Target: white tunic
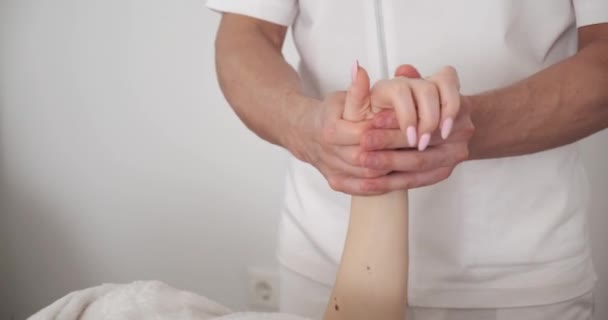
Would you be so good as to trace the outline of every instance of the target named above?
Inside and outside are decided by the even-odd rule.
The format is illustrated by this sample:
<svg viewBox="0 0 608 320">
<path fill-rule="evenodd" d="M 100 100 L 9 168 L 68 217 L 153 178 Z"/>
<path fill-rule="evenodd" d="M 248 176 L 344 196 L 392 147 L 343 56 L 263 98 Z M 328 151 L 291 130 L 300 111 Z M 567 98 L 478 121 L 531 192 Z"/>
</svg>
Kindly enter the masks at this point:
<svg viewBox="0 0 608 320">
<path fill-rule="evenodd" d="M 525 156 L 469 162 L 459 165 L 448 180 L 430 187 L 412 190 L 410 198 L 410 245 L 409 304 L 416 306 L 473 308 L 522 306 L 552 303 L 569 299 L 587 293 L 593 287 L 595 276 L 591 260 L 587 230 L 588 184 L 576 143 L 559 148 Z M 452 65 L 459 71 L 463 94 L 472 94 L 511 84 L 574 54 L 577 48 L 577 27 L 608 21 L 608 0 L 483 0 L 459 1 L 367 0 L 208 0 L 207 5 L 214 10 L 238 13 L 293 27 L 293 37 L 302 60 L 298 69 L 307 92 L 316 98 L 348 87 L 350 66 L 356 58 L 368 69 L 373 81 L 390 76 L 398 65 L 408 63 L 417 67 L 423 75 L 432 73 L 445 65 Z M 331 190 L 324 178 L 315 168 L 294 158 L 288 172 L 278 254 L 282 264 L 299 273 L 327 284 L 333 283 L 346 235 L 349 207 L 349 196 Z"/>
</svg>

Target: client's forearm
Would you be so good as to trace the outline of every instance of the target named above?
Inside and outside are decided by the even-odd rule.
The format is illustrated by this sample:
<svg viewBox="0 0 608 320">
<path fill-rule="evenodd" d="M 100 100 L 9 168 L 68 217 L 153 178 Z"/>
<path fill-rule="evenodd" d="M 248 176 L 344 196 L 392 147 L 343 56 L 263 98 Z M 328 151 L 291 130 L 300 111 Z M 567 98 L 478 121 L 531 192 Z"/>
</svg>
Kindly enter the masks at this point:
<svg viewBox="0 0 608 320">
<path fill-rule="evenodd" d="M 324 320 L 346 319 L 351 320 L 377 319 L 388 320 L 403 320 L 406 312 L 408 279 L 408 207 L 407 189 L 379 196 L 365 197 L 353 197 L 347 237 L 341 262 L 332 294 L 325 313 Z"/>
</svg>

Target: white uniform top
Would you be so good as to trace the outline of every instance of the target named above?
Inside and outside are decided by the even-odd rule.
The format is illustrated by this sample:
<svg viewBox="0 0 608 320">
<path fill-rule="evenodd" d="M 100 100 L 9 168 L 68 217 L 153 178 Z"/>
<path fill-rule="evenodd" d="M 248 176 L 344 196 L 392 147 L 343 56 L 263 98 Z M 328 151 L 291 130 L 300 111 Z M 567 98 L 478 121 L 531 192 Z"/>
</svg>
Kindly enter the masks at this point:
<svg viewBox="0 0 608 320">
<path fill-rule="evenodd" d="M 596 277 L 591 261 L 587 229 L 588 184 L 576 143 L 559 148 L 524 156 L 461 163 L 446 182 L 410 191 L 410 248 L 409 303 L 415 306 L 476 308 L 520 306 L 554 303 L 581 295 L 592 289 Z M 438 1 L 384 0 L 362 1 L 342 0 L 210 0 L 206 4 L 214 10 L 244 14 L 287 26 L 292 26 L 294 39 L 301 58 L 299 73 L 309 94 L 316 97 L 348 88 L 350 66 L 356 58 L 368 69 L 373 81 L 389 76 L 398 65 L 405 63 L 413 64 L 424 74 L 430 74 L 445 65 L 452 65 L 459 71 L 463 94 L 471 94 L 511 84 L 574 54 L 577 49 L 577 27 L 608 21 L 608 0 L 504 0 Z M 288 172 L 278 254 L 281 263 L 297 272 L 327 284 L 333 283 L 345 238 L 349 209 L 349 196 L 333 191 L 320 173 L 314 167 L 293 158 Z"/>
</svg>

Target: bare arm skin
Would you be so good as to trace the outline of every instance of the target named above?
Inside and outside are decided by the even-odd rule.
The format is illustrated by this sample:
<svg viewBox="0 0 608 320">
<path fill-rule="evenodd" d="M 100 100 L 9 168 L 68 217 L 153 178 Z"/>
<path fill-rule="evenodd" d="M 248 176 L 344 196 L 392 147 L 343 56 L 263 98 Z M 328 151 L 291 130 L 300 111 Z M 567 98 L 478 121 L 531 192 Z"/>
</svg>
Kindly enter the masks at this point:
<svg viewBox="0 0 608 320">
<path fill-rule="evenodd" d="M 370 127 L 369 114 L 369 80 L 363 68 L 359 74 L 358 89 L 353 85 L 349 91 L 332 94 L 323 102 L 308 98 L 301 93 L 296 73 L 284 60 L 280 52 L 286 28 L 235 15 L 225 15 L 219 30 L 216 46 L 218 76 L 223 91 L 234 110 L 250 129 L 267 141 L 289 148 L 298 140 L 305 141 L 306 134 L 297 128 L 308 128 L 308 134 L 314 137 L 313 131 L 318 130 L 323 141 L 339 144 L 353 144 L 357 149 L 363 129 Z M 407 190 L 401 190 L 372 197 L 353 197 L 348 237 L 334 292 L 328 304 L 325 320 L 347 319 L 373 319 L 400 320 L 404 318 L 407 298 Z M 310 123 L 329 119 L 331 124 L 316 126 Z M 343 115 L 350 113 L 357 116 L 345 118 L 353 123 L 342 120 Z M 315 118 L 315 114 L 323 115 Z"/>
<path fill-rule="evenodd" d="M 367 320 L 371 319 L 398 320 L 405 319 L 407 302 L 409 250 L 408 245 L 408 190 L 398 190 L 381 195 L 364 197 L 360 196 L 353 196 L 351 202 L 350 220 L 344 249 L 335 284 L 324 315 L 324 320 Z"/>
<path fill-rule="evenodd" d="M 352 197 L 347 236 L 333 291 L 324 314 L 323 320 L 365 320 L 369 319 L 402 320 L 406 317 L 408 295 L 409 246 L 408 235 L 408 192 L 405 188 L 379 195 Z M 353 76 L 353 80 L 347 96 L 343 118 L 355 122 L 374 117 L 381 109 L 374 110 L 374 106 L 394 105 L 395 113 L 400 116 L 400 135 L 404 137 L 408 129 L 417 125 L 420 142 L 408 138 L 409 146 L 422 150 L 426 149 L 424 135 L 432 133 L 447 119 L 453 120 L 458 113 L 460 106 L 458 87 L 459 83 L 455 70 L 444 68 L 435 75 L 423 81 L 415 68 L 405 65 L 398 68 L 393 79 L 382 80 L 369 89 L 369 79 L 364 69 L 359 67 Z M 450 125 L 440 128 L 442 139 L 447 139 L 451 130 Z M 409 104 L 393 99 L 395 95 L 406 100 Z M 418 104 L 414 107 L 413 100 L 406 97 L 415 97 Z"/>
<path fill-rule="evenodd" d="M 533 153 L 568 144 L 581 139 L 608 127 L 608 24 L 598 24 L 585 27 L 579 29 L 579 53 L 528 78 L 511 86 L 469 97 L 472 111 L 472 119 L 476 127 L 476 133 L 470 143 L 472 158 L 477 159 L 511 156 Z"/>
<path fill-rule="evenodd" d="M 393 170 L 365 168 L 360 160 L 362 149 L 360 144 L 363 133 L 372 127 L 372 119 L 358 122 L 342 120 L 347 94 L 346 90 L 328 94 L 323 100 L 308 97 L 303 93 L 298 75 L 282 56 L 281 49 L 286 33 L 285 27 L 260 20 L 236 14 L 224 14 L 218 32 L 216 42 L 216 61 L 218 77 L 222 90 L 230 105 L 246 126 L 263 139 L 287 149 L 297 158 L 314 166 L 325 178 L 332 189 L 352 195 L 364 195 L 381 194 L 387 192 L 368 187 L 374 178 L 382 177 Z M 397 177 L 411 188 L 443 180 L 450 171 L 442 168 L 425 172 L 403 173 Z M 403 183 L 399 183 L 393 190 L 403 189 Z M 411 88 L 415 93 L 418 88 Z M 431 109 L 437 106 L 426 106 Z"/>
<path fill-rule="evenodd" d="M 316 167 L 334 189 L 351 194 L 364 193 L 360 190 L 339 184 L 340 179 L 349 178 L 357 181 L 363 178 L 372 178 L 384 175 L 389 171 L 369 169 L 359 165 L 357 156 L 360 152 L 359 142 L 362 133 L 371 127 L 371 120 L 356 123 L 341 120 L 347 91 L 334 92 L 321 100 L 306 96 L 302 91 L 300 80 L 296 72 L 283 58 L 281 51 L 287 28 L 276 24 L 236 14 L 223 14 L 216 40 L 216 65 L 220 86 L 230 105 L 246 126 L 263 139 L 286 149 L 299 159 Z"/>
<path fill-rule="evenodd" d="M 334 286 L 324 314 L 323 320 L 366 320 L 371 319 L 404 320 L 406 313 L 408 282 L 408 190 L 397 190 L 386 194 L 370 196 L 352 196 L 348 229 L 344 248 Z M 375 116 L 371 107 L 369 79 L 365 70 L 357 65 L 357 71 L 353 75 L 353 80 L 346 99 L 343 119 L 356 122 Z M 409 127 L 409 123 L 402 127 Z"/>
<path fill-rule="evenodd" d="M 284 60 L 281 51 L 287 30 L 286 27 L 235 14 L 224 14 L 219 27 L 216 40 L 216 68 L 220 85 L 229 103 L 246 126 L 266 141 L 285 147 L 289 144 L 288 137 L 306 110 L 317 103 L 301 94 L 299 78 L 295 70 Z"/>
<path fill-rule="evenodd" d="M 608 23 L 579 28 L 579 53 L 510 86 L 471 96 L 461 96 L 461 110 L 455 122 L 451 137 L 444 141 L 436 133 L 431 140 L 430 148 L 422 152 L 402 149 L 408 147 L 407 139 L 398 131 L 399 124 L 393 112 L 381 112 L 374 120 L 374 128 L 364 133 L 361 143 L 364 150 L 360 158 L 362 164 L 368 168 L 401 172 L 427 172 L 444 168 L 450 171 L 461 162 L 470 159 L 486 159 L 529 154 L 569 144 L 608 127 Z M 366 183 L 368 189 L 377 192 L 386 192 L 397 189 L 432 184 L 438 180 L 417 180 L 407 176 L 390 175 L 369 179 Z M 449 173 L 440 178 L 448 178 Z"/>
</svg>

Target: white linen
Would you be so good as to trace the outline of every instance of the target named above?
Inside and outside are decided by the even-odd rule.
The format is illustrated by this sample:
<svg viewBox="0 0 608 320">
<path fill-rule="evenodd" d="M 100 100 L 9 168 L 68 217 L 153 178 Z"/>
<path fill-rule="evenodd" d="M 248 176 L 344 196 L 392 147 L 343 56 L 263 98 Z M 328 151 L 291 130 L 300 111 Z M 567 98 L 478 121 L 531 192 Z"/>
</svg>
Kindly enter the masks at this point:
<svg viewBox="0 0 608 320">
<path fill-rule="evenodd" d="M 114 284 L 107 284 L 70 293 L 32 316 L 27 320 L 213 320 L 307 320 L 295 316 L 278 314 L 262 313 L 234 313 L 228 308 L 216 302 L 190 292 L 178 290 L 158 281 L 139 281 L 124 285 Z"/>
</svg>

